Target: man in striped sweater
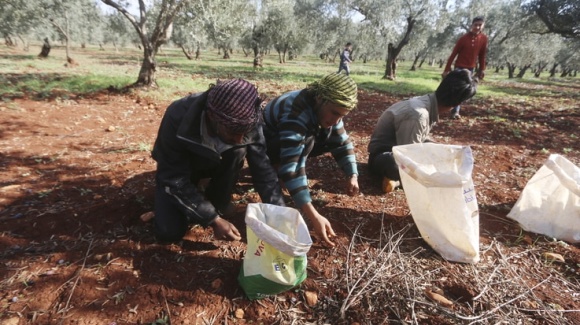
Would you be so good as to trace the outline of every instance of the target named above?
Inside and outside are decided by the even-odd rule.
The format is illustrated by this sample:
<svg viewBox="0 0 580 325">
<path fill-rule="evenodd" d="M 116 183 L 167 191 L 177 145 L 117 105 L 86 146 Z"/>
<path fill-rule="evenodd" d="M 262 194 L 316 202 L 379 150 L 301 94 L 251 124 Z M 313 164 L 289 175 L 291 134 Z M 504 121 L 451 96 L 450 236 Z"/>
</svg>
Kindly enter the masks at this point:
<svg viewBox="0 0 580 325">
<path fill-rule="evenodd" d="M 348 75 L 335 73 L 324 77 L 320 80 L 309 84 L 305 89 L 288 92 L 270 101 L 264 111 L 264 133 L 267 143 L 267 153 L 271 161 L 278 169 L 278 175 L 294 200 L 295 204 L 310 221 L 315 231 L 328 245 L 335 246 L 329 238 L 335 235 L 330 222 L 315 209 L 310 195 L 305 167 L 307 158 L 330 152 L 346 175 L 345 186 L 346 193 L 353 196 L 359 193 L 357 164 L 353 146 L 344 127 L 343 118 L 357 106 L 357 85 Z"/>
</svg>

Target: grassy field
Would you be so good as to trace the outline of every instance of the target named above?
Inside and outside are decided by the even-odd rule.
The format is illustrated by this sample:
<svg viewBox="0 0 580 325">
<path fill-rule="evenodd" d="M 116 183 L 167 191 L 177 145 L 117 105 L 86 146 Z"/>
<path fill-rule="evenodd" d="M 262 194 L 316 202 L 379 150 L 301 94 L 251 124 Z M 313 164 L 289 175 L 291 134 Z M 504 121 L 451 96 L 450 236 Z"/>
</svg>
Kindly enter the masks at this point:
<svg viewBox="0 0 580 325">
<path fill-rule="evenodd" d="M 11 96 L 19 96 L 25 93 L 33 93 L 41 98 L 54 90 L 78 94 L 89 93 L 113 86 L 119 88 L 133 83 L 137 78 L 141 63 L 141 51 L 135 48 L 126 48 L 116 53 L 112 48 L 104 51 L 91 47 L 83 49 L 72 48 L 71 56 L 80 65 L 73 67 L 65 67 L 65 52 L 63 47 L 54 46 L 48 59 L 38 59 L 39 48 L 33 46 L 29 52 L 4 47 L 0 48 L 0 94 Z M 244 78 L 257 84 L 262 94 L 277 93 L 281 90 L 298 89 L 326 74 L 336 71 L 338 63 L 327 63 L 314 56 L 301 56 L 284 64 L 279 64 L 277 54 L 270 54 L 264 58 L 264 67 L 255 70 L 252 65 L 252 58 L 244 55 L 242 51 L 234 51 L 231 59 L 225 60 L 215 51 L 202 52 L 201 60 L 188 60 L 179 49 L 171 48 L 162 50 L 157 57 L 158 66 L 157 81 L 160 88 L 145 90 L 148 97 L 158 100 L 167 101 L 187 93 L 205 90 L 209 84 L 219 79 Z M 352 65 L 352 76 L 361 89 L 381 91 L 393 94 L 414 95 L 421 95 L 435 90 L 440 80 L 441 68 L 425 64 L 415 71 L 410 71 L 411 61 L 403 61 L 398 65 L 396 82 L 382 79 L 384 72 L 384 61 L 372 61 L 365 63 L 358 61 Z M 491 67 L 478 90 L 478 97 L 497 97 L 514 96 L 526 101 L 534 96 L 552 96 L 537 89 L 546 84 L 554 85 L 573 83 L 580 86 L 579 78 L 549 79 L 546 72 L 539 78 L 534 78 L 531 72 L 521 79 L 508 79 L 506 70 L 495 73 Z"/>
</svg>

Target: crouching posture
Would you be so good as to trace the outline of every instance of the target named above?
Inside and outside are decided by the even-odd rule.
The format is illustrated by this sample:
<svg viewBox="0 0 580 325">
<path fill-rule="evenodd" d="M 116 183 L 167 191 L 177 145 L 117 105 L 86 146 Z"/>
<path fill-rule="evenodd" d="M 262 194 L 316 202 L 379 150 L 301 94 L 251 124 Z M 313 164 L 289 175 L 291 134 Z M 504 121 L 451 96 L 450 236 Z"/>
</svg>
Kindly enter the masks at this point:
<svg viewBox="0 0 580 325">
<path fill-rule="evenodd" d="M 462 69 L 450 72 L 442 81 L 434 93 L 410 99 L 396 103 L 383 112 L 376 125 L 368 146 L 369 157 L 368 164 L 370 172 L 382 180 L 382 188 L 385 193 L 391 192 L 400 185 L 400 177 L 399 170 L 394 158 L 392 150 L 393 146 L 417 143 L 430 142 L 428 136 L 435 123 L 439 121 L 439 114 L 448 113 L 451 108 L 456 106 L 475 95 L 477 83 L 472 77 L 470 70 Z"/>
<path fill-rule="evenodd" d="M 240 78 L 212 85 L 208 91 L 187 96 L 172 103 L 168 108 L 162 120 L 152 154 L 157 163 L 156 179 L 154 224 L 156 237 L 161 241 L 177 241 L 181 239 L 192 224 L 213 227 L 215 239 L 240 240 L 239 230 L 225 218 L 233 211 L 231 197 L 245 159 L 247 160 L 254 186 L 264 203 L 284 205 L 283 199 L 276 173 L 272 167 L 266 153 L 265 139 L 262 131 L 260 102 L 256 88 L 250 83 Z"/>
<path fill-rule="evenodd" d="M 308 179 L 305 171 L 307 158 L 330 152 L 346 176 L 345 185 L 345 192 L 352 196 L 359 192 L 357 164 L 353 145 L 344 127 L 343 118 L 351 112 L 357 105 L 357 85 L 348 75 L 333 73 L 308 85 L 305 89 L 297 90 L 286 93 L 270 101 L 264 111 L 264 118 L 265 124 L 264 133 L 267 139 L 268 155 L 273 163 L 279 166 L 278 174 L 291 195 L 296 205 L 311 222 L 315 231 L 328 245 L 334 245 L 329 238 L 335 235 L 329 221 L 317 211 L 313 205 L 308 186 Z"/>
</svg>

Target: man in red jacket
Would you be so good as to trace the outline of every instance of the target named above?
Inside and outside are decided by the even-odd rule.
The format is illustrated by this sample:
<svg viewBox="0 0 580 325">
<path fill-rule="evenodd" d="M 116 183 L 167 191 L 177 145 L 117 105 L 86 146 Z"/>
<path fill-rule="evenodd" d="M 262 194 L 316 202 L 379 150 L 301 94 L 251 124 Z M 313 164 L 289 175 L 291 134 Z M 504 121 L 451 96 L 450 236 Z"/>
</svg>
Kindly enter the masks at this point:
<svg viewBox="0 0 580 325">
<path fill-rule="evenodd" d="M 482 33 L 485 23 L 483 17 L 479 16 L 473 19 L 470 31 L 461 37 L 457 42 L 452 52 L 447 61 L 442 77 L 445 77 L 451 70 L 451 66 L 455 60 L 454 69 L 467 69 L 473 73 L 478 62 L 477 76 L 479 80 L 483 79 L 486 66 L 485 56 L 486 56 L 488 41 L 488 37 Z M 459 111 L 461 107 L 457 106 L 451 110 L 451 117 L 458 120 L 460 117 Z"/>
</svg>

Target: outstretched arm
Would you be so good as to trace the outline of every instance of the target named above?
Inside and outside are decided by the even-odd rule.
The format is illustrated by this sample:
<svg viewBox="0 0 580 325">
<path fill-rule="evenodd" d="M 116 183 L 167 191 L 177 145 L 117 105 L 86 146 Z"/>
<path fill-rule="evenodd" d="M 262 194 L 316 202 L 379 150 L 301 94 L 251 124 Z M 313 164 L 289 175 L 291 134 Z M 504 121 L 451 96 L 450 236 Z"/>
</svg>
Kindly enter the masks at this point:
<svg viewBox="0 0 580 325">
<path fill-rule="evenodd" d="M 314 207 L 311 202 L 302 205 L 301 209 L 303 213 L 311 222 L 315 232 L 317 235 L 321 236 L 325 243 L 333 247 L 336 245 L 329 239 L 336 235 L 330 223 L 327 218 L 323 217 Z"/>
<path fill-rule="evenodd" d="M 353 174 L 347 178 L 347 194 L 350 196 L 354 196 L 358 194 L 360 189 L 359 188 L 358 180 L 358 176 L 357 174 Z"/>
<path fill-rule="evenodd" d="M 236 241 L 241 239 L 241 235 L 237 228 L 233 224 L 226 220 L 218 216 L 214 220 L 210 225 L 213 229 L 214 233 L 214 237 L 219 240 L 229 240 L 231 241 L 236 240 Z"/>
</svg>

